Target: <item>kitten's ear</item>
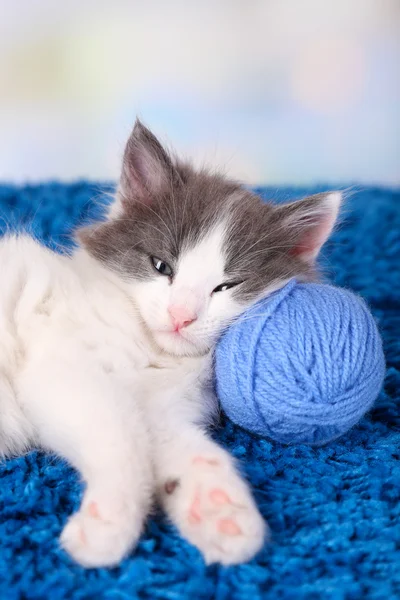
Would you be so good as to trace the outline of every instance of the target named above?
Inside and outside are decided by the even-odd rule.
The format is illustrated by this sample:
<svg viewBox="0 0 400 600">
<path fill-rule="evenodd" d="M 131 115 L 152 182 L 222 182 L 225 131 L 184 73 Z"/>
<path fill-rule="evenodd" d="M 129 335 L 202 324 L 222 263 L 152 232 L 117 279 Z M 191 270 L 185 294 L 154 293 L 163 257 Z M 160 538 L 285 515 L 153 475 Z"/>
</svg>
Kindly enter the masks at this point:
<svg viewBox="0 0 400 600">
<path fill-rule="evenodd" d="M 137 201 L 148 203 L 155 197 L 161 193 L 170 185 L 177 173 L 168 154 L 154 135 L 137 118 L 132 132 L 127 142 L 123 158 L 120 186 L 120 192 L 122 204 Z"/>
<path fill-rule="evenodd" d="M 278 208 L 278 213 L 280 213 L 281 227 L 287 230 L 287 236 L 292 245 L 291 254 L 303 261 L 310 264 L 314 263 L 323 245 L 329 237 L 333 229 L 339 213 L 342 197 L 341 192 L 329 192 L 314 195 L 299 201 L 284 205 Z"/>
</svg>

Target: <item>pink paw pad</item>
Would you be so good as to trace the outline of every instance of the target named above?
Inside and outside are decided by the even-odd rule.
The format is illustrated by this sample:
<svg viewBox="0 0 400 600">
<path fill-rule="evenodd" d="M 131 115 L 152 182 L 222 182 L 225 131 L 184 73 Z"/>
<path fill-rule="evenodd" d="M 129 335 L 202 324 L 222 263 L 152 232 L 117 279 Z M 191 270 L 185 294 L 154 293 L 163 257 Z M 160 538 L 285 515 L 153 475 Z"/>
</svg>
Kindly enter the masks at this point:
<svg viewBox="0 0 400 600">
<path fill-rule="evenodd" d="M 218 460 L 216 459 L 211 458 L 207 458 L 200 456 L 198 456 L 193 459 L 193 463 L 196 464 L 207 464 L 213 466 L 218 466 L 219 464 Z"/>
<path fill-rule="evenodd" d="M 197 493 L 189 511 L 189 518 L 188 516 L 189 523 L 193 524 L 197 524 L 201 522 L 202 518 L 200 512 L 200 499 L 198 491 Z"/>
<path fill-rule="evenodd" d="M 91 517 L 96 518 L 100 518 L 100 516 L 97 503 L 95 502 L 91 502 L 88 506 L 88 512 Z"/>
<path fill-rule="evenodd" d="M 230 498 L 226 492 L 224 490 L 216 488 L 211 491 L 209 495 L 211 501 L 215 504 L 220 505 L 227 504 L 231 504 L 232 502 Z"/>
<path fill-rule="evenodd" d="M 218 530 L 222 533 L 232 536 L 240 535 L 242 532 L 239 526 L 231 519 L 223 519 L 218 522 Z"/>
</svg>

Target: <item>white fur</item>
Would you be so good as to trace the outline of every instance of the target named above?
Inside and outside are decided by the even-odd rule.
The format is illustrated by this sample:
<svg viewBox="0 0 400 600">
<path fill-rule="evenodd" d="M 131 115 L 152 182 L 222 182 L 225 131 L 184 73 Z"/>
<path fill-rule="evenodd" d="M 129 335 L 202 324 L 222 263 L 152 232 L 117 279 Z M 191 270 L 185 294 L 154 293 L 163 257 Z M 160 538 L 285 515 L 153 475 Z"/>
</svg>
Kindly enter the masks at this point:
<svg viewBox="0 0 400 600">
<path fill-rule="evenodd" d="M 61 537 L 61 543 L 74 559 L 88 567 L 114 565 L 135 546 L 154 497 L 158 497 L 170 517 L 184 535 L 201 550 L 208 562 L 236 563 L 250 558 L 263 545 L 265 527 L 246 485 L 237 473 L 230 456 L 207 437 L 203 429 L 217 409 L 210 384 L 210 349 L 220 328 L 243 309 L 233 299 L 230 291 L 212 295 L 212 290 L 223 281 L 222 230 L 220 225 L 195 248 L 184 254 L 173 284 L 156 274 L 151 282 L 126 283 L 80 249 L 71 256 L 62 256 L 51 252 L 28 237 L 8 237 L 0 240 L 0 261 L 3 283 L 0 294 L 0 453 L 4 456 L 25 451 L 29 447 L 39 445 L 60 454 L 79 470 L 87 486 L 80 510 L 68 520 Z M 196 311 L 197 319 L 180 334 L 172 333 L 168 308 L 173 303 L 184 305 Z M 165 493 L 165 482 L 179 480 L 173 493 Z M 193 510 L 201 519 L 193 523 Z"/>
<path fill-rule="evenodd" d="M 133 292 L 142 317 L 151 330 L 158 345 L 167 352 L 180 355 L 194 355 L 206 353 L 214 341 L 222 326 L 242 312 L 244 308 L 234 300 L 232 293 L 228 290 L 223 293 L 211 294 L 215 287 L 224 282 L 224 262 L 223 248 L 224 224 L 220 223 L 196 245 L 183 254 L 178 265 L 178 269 L 172 285 L 167 277 L 157 277 L 151 282 L 138 282 L 133 285 Z M 182 305 L 197 315 L 197 319 L 190 325 L 182 330 L 180 336 L 174 335 L 167 307 L 175 304 Z"/>
</svg>

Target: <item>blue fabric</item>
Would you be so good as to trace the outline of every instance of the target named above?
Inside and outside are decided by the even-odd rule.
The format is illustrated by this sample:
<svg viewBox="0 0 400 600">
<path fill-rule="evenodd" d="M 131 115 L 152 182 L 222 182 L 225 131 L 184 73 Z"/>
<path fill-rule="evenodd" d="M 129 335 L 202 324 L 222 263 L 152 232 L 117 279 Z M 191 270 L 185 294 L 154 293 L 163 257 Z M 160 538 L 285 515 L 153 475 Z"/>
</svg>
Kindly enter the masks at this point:
<svg viewBox="0 0 400 600">
<path fill-rule="evenodd" d="M 272 530 L 273 541 L 249 564 L 226 568 L 215 566 L 206 568 L 198 552 L 183 540 L 159 514 L 151 518 L 137 550 L 117 568 L 86 571 L 73 563 L 57 546 L 57 539 L 68 514 L 77 507 L 81 491 L 76 474 L 59 459 L 36 452 L 10 460 L 0 466 L 0 598 L 8 600 L 106 599 L 121 600 L 137 598 L 175 600 L 185 599 L 248 600 L 321 600 L 395 599 L 400 597 L 400 321 L 399 298 L 400 266 L 400 192 L 374 188 L 352 194 L 345 209 L 343 223 L 325 249 L 324 264 L 335 283 L 355 290 L 365 297 L 381 329 L 387 363 L 385 387 L 371 412 L 344 437 L 323 447 L 315 448 L 303 445 L 285 446 L 251 435 L 224 419 L 222 428 L 214 434 L 239 460 L 253 487 L 257 501 Z M 50 184 L 19 189 L 0 185 L 0 227 L 5 229 L 21 219 L 41 238 L 64 244 L 67 234 L 80 220 L 94 214 L 93 200 L 99 193 L 99 186 L 78 183 L 71 185 Z M 291 189 L 279 190 L 264 190 L 269 197 L 292 198 L 301 196 L 305 190 Z"/>
<path fill-rule="evenodd" d="M 285 287 L 254 306 L 225 332 L 217 346 L 215 364 L 217 393 L 224 411 L 237 424 L 249 430 L 282 443 L 299 443 L 324 444 L 347 432 L 371 407 L 380 392 L 385 374 L 385 363 L 381 339 L 375 322 L 364 301 L 348 290 L 325 284 L 297 283 L 293 278 Z"/>
</svg>

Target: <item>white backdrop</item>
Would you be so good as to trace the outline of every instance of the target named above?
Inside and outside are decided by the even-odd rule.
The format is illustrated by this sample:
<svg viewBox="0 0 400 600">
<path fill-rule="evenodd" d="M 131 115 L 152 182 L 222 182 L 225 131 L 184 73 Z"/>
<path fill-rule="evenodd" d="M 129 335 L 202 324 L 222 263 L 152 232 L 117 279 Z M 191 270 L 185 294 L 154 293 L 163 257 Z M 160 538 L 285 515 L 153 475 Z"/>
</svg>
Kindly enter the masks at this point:
<svg viewBox="0 0 400 600">
<path fill-rule="evenodd" d="M 123 146 L 136 113 L 165 140 L 198 161 L 221 165 L 231 174 L 250 183 L 375 182 L 391 185 L 400 183 L 400 0 L 232 0 L 170 1 L 0 0 L 0 179 L 14 181 L 79 178 L 115 179 Z"/>
</svg>

